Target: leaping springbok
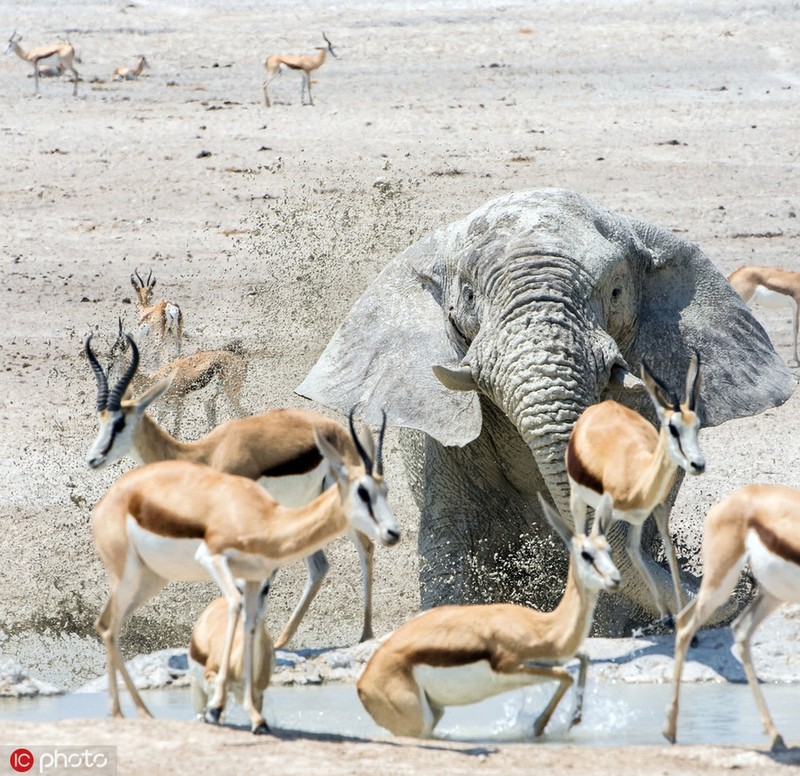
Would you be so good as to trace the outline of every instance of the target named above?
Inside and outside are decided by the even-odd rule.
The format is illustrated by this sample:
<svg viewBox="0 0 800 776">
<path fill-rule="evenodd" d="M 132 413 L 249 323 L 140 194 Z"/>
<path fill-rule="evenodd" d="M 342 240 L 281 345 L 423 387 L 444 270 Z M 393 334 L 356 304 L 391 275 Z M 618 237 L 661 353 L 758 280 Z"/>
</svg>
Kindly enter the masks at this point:
<svg viewBox="0 0 800 776">
<path fill-rule="evenodd" d="M 629 523 L 626 547 L 627 552 L 651 590 L 661 616 L 669 621 L 670 613 L 657 584 L 642 558 L 641 539 L 643 522 L 653 513 L 666 553 L 673 582 L 677 611 L 685 606 L 685 595 L 680 580 L 678 562 L 669 530 L 669 511 L 665 501 L 673 485 L 678 466 L 694 476 L 704 473 L 706 464 L 698 442 L 700 426 L 698 407 L 701 382 L 699 353 L 691 358 L 686 380 L 685 400 L 681 405 L 642 363 L 641 377 L 658 414 L 660 425 L 659 432 L 640 414 L 611 399 L 587 408 L 575 424 L 566 450 L 566 465 L 571 488 L 571 510 L 578 532 L 585 525 L 587 506 L 596 506 L 604 494 L 610 494 L 613 505 L 613 518 Z"/>
<path fill-rule="evenodd" d="M 314 439 L 314 429 L 323 435 L 350 467 L 357 466 L 365 454 L 350 420 L 350 434 L 338 423 L 311 410 L 285 408 L 250 417 L 230 420 L 195 442 L 182 442 L 171 436 L 145 412 L 169 387 L 168 379 L 153 386 L 137 400 L 122 400 L 139 364 L 138 348 L 130 336 L 125 334 L 131 350 L 131 362 L 111 390 L 107 377 L 91 348 L 91 334 L 85 341 L 85 351 L 97 383 L 98 434 L 87 455 L 87 463 L 91 469 L 100 469 L 128 455 L 141 464 L 164 460 L 186 460 L 205 464 L 216 470 L 257 480 L 280 504 L 293 508 L 307 505 L 324 490 L 332 474 L 329 461 L 320 453 Z M 275 644 L 279 647 L 287 646 L 320 588 L 329 569 L 329 564 L 323 550 L 319 549 L 305 558 L 309 577 L 297 606 Z M 363 584 L 364 611 L 361 641 L 372 638 L 372 597 L 374 546 L 367 533 L 354 531 L 349 534 L 359 554 Z M 384 423 L 379 435 L 373 477 L 380 482 L 383 477 L 383 453 Z"/>
<path fill-rule="evenodd" d="M 13 50 L 19 58 L 32 64 L 34 69 L 35 85 L 35 93 L 39 93 L 39 79 L 40 75 L 39 62 L 50 57 L 57 56 L 64 68 L 70 71 L 73 75 L 73 96 L 77 96 L 77 91 L 79 75 L 74 66 L 75 50 L 69 41 L 61 43 L 38 46 L 26 51 L 19 45 L 22 38 L 15 29 L 9 39 L 4 53 L 8 54 Z"/>
<path fill-rule="evenodd" d="M 728 277 L 728 281 L 743 300 L 747 303 L 755 301 L 770 307 L 790 306 L 792 310 L 792 344 L 794 365 L 800 365 L 800 358 L 798 354 L 798 327 L 800 323 L 800 272 L 767 267 L 745 266 L 736 270 Z"/>
<path fill-rule="evenodd" d="M 151 716 L 128 673 L 118 647 L 120 629 L 128 616 L 165 586 L 168 581 L 214 581 L 227 601 L 228 617 L 220 670 L 204 719 L 217 724 L 225 704 L 232 646 L 240 610 L 244 604 L 244 704 L 254 733 L 267 733 L 268 725 L 255 703 L 253 673 L 253 643 L 263 583 L 271 578 L 277 569 L 318 551 L 349 530 L 357 530 L 389 547 L 400 539 L 399 527 L 388 503 L 386 483 L 374 468 L 374 444 L 371 433 L 358 445 L 361 459 L 357 465 L 348 464 L 324 433 L 313 429 L 313 436 L 320 455 L 326 460 L 334 485 L 305 506 L 294 509 L 282 506 L 254 481 L 189 461 L 162 461 L 130 470 L 113 484 L 92 511 L 92 525 L 95 544 L 110 579 L 110 596 L 95 626 L 107 650 L 110 709 L 112 716 L 121 716 L 116 676 L 120 674 L 141 716 Z M 244 596 L 237 587 L 236 579 L 244 581 Z"/>
<path fill-rule="evenodd" d="M 738 490 L 709 510 L 705 523 L 702 545 L 703 575 L 698 595 L 677 617 L 673 692 L 663 733 L 670 742 L 675 743 L 681 678 L 687 650 L 697 630 L 730 597 L 746 562 L 759 585 L 757 594 L 732 624 L 733 635 L 772 750 L 785 749 L 785 743 L 775 726 L 758 683 L 750 652 L 750 640 L 761 623 L 783 602 L 800 602 L 800 490 L 776 485 L 750 485 Z"/>
<path fill-rule="evenodd" d="M 301 85 L 301 104 L 305 104 L 304 95 L 307 89 L 310 106 L 314 104 L 311 92 L 311 73 L 323 65 L 328 52 L 335 58 L 337 57 L 332 44 L 323 31 L 322 36 L 327 45 L 315 47 L 317 52 L 315 55 L 291 55 L 277 54 L 268 56 L 264 63 L 267 75 L 262 87 L 266 108 L 271 106 L 268 91 L 268 84 L 286 67 L 295 70 L 302 70 L 304 75 Z"/>
<path fill-rule="evenodd" d="M 611 499 L 605 494 L 599 505 L 591 533 L 570 532 L 552 507 L 540 499 L 545 516 L 567 546 L 570 557 L 568 577 L 562 600 L 554 611 L 542 612 L 511 604 L 441 606 L 430 610 L 401 625 L 374 653 L 357 685 L 359 698 L 376 723 L 398 736 L 430 737 L 447 706 L 475 703 L 491 695 L 545 681 L 558 681 L 557 690 L 534 724 L 533 735 L 541 735 L 559 702 L 574 681 L 564 664 L 577 655 L 581 663 L 571 726 L 581 721 L 588 657 L 579 651 L 589 632 L 599 592 L 617 590 L 621 581 L 602 531 L 611 513 Z"/>
<path fill-rule="evenodd" d="M 169 360 L 167 350 L 167 338 L 171 339 L 174 345 L 172 356 L 180 355 L 183 332 L 183 313 L 177 304 L 164 300 L 153 303 L 153 290 L 156 284 L 156 280 L 151 269 L 145 282 L 136 269 L 129 280 L 137 295 L 138 320 L 140 333 L 145 335 L 149 334 L 153 336 L 161 356 L 162 363 Z"/>
</svg>

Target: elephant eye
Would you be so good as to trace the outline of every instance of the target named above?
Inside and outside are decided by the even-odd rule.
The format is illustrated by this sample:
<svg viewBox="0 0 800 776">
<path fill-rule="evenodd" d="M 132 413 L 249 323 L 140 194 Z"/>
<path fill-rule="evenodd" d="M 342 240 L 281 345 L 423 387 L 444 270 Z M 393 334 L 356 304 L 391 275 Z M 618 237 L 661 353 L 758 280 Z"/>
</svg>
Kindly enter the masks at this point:
<svg viewBox="0 0 800 776">
<path fill-rule="evenodd" d="M 614 288 L 612 291 L 612 300 L 617 302 L 622 292 L 622 288 Z"/>
<path fill-rule="evenodd" d="M 465 302 L 471 305 L 474 301 L 475 294 L 472 288 L 465 285 L 462 290 L 462 296 Z"/>
</svg>

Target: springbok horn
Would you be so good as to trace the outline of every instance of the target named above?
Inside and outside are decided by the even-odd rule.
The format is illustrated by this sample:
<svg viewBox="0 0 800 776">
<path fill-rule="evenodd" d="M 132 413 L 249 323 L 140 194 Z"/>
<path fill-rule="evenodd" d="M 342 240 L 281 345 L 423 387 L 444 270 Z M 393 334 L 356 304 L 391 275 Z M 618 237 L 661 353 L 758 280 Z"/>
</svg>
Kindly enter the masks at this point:
<svg viewBox="0 0 800 776">
<path fill-rule="evenodd" d="M 138 268 L 136 268 L 133 275 L 131 277 L 131 282 L 135 289 L 136 288 L 144 287 L 144 282 L 140 276 L 138 272 Z M 136 280 L 138 280 L 139 285 L 136 284 Z M 135 279 L 134 278 L 135 275 Z"/>
<path fill-rule="evenodd" d="M 701 383 L 700 368 L 700 353 L 695 349 L 687 375 L 686 394 L 686 401 L 691 412 L 695 412 L 699 401 L 700 387 Z"/>
<path fill-rule="evenodd" d="M 147 284 L 147 288 L 151 288 L 155 285 L 155 281 L 154 279 L 152 284 L 151 286 L 152 270 L 151 268 L 149 271 L 146 286 Z"/>
<path fill-rule="evenodd" d="M 348 418 L 350 432 L 355 444 L 360 457 L 364 463 L 367 474 L 372 474 L 373 470 L 373 463 L 363 446 L 356 432 L 353 420 L 355 411 L 355 407 L 353 407 L 350 412 Z"/>
<path fill-rule="evenodd" d="M 138 367 L 139 361 L 139 354 L 138 349 L 134 341 L 130 335 L 125 334 L 125 337 L 129 344 L 131 349 L 131 361 L 125 372 L 120 378 L 111 391 L 108 398 L 107 409 L 111 411 L 118 411 L 121 406 L 121 401 L 129 384 L 135 373 Z"/>
<path fill-rule="evenodd" d="M 91 348 L 90 343 L 93 334 L 89 334 L 85 341 L 84 349 L 96 379 L 97 387 L 97 411 L 101 412 L 106 409 L 109 391 L 108 387 L 107 378 L 103 370 Z"/>
<path fill-rule="evenodd" d="M 382 408 L 382 423 L 378 438 L 375 462 L 375 474 L 379 476 L 383 476 L 383 462 L 382 451 L 385 431 L 387 424 L 387 413 Z"/>
</svg>

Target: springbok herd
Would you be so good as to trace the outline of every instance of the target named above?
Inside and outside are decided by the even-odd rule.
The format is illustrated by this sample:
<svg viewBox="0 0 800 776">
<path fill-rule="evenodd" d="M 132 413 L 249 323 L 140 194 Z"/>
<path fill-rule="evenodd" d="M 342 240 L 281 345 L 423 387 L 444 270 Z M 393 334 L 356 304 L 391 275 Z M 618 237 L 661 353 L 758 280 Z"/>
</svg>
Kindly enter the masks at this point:
<svg viewBox="0 0 800 776">
<path fill-rule="evenodd" d="M 77 95 L 79 75 L 74 65 L 75 61 L 80 61 L 71 42 L 67 39 L 55 44 L 42 45 L 26 50 L 20 44 L 22 37 L 15 29 L 8 41 L 4 54 L 14 52 L 21 59 L 30 63 L 33 67 L 35 81 L 35 94 L 39 93 L 39 77 L 59 77 L 68 69 L 72 75 L 73 87 L 73 97 Z M 334 59 L 338 56 L 325 32 L 321 32 L 325 45 L 315 47 L 316 54 L 311 55 L 271 54 L 264 61 L 266 76 L 262 88 L 265 106 L 271 106 L 268 88 L 272 80 L 286 69 L 301 71 L 303 75 L 301 83 L 301 104 L 313 105 L 311 74 L 322 66 L 329 52 Z M 112 76 L 113 81 L 136 80 L 149 65 L 144 55 L 137 55 L 138 62 L 134 67 L 119 66 L 114 69 Z M 304 101 L 307 92 L 308 104 Z"/>
<path fill-rule="evenodd" d="M 140 361 L 139 346 L 122 328 L 109 354 L 110 363 L 125 362 L 113 385 L 86 337 L 85 352 L 97 383 L 98 434 L 87 455 L 88 466 L 98 470 L 128 455 L 142 465 L 121 476 L 96 505 L 92 517 L 94 541 L 110 580 L 110 596 L 95 626 L 106 648 L 111 715 L 121 716 L 117 676 L 121 677 L 142 716 L 150 715 L 126 668 L 117 643 L 125 619 L 171 581 L 214 581 L 222 593 L 198 618 L 188 647 L 195 712 L 209 723 L 220 723 L 230 689 L 247 712 L 253 733 L 269 732 L 261 707 L 274 665 L 274 648 L 287 646 L 329 571 L 323 548 L 344 533 L 353 540 L 361 558 L 364 600 L 362 641 L 372 638 L 372 573 L 375 542 L 390 547 L 401 539 L 388 498 L 382 454 L 386 417 L 375 440 L 369 427 L 357 431 L 352 410 L 346 427 L 312 410 L 286 408 L 226 421 L 195 442 L 183 442 L 170 435 L 146 410 L 175 384 L 191 384 L 195 367 L 190 356 L 166 362 L 170 352 L 180 355 L 183 315 L 177 303 L 153 300 L 154 276 L 130 276 L 138 298 L 139 335 L 152 335 L 152 347 L 164 364 L 144 382 L 136 382 Z M 673 618 L 641 558 L 642 524 L 652 512 L 665 548 L 677 600 L 674 688 L 663 735 L 675 742 L 682 669 L 688 648 L 698 628 L 729 599 L 746 562 L 760 589 L 731 626 L 772 749 L 785 747 L 765 704 L 750 657 L 749 642 L 758 625 L 784 601 L 800 601 L 800 491 L 775 485 L 752 485 L 739 489 L 708 511 L 702 543 L 704 573 L 697 597 L 687 604 L 668 524 L 667 498 L 679 467 L 696 476 L 705 472 L 705 459 L 698 443 L 702 365 L 696 353 L 688 365 L 682 401 L 643 364 L 640 376 L 660 419 L 658 430 L 637 413 L 611 399 L 588 408 L 575 424 L 566 453 L 574 530 L 540 497 L 545 515 L 566 546 L 571 561 L 562 602 L 551 612 L 542 612 L 511 604 L 442 606 L 420 614 L 399 627 L 374 653 L 357 684 L 359 699 L 376 722 L 396 735 L 430 737 L 447 706 L 469 704 L 503 691 L 545 681 L 557 681 L 557 689 L 533 725 L 533 736 L 541 736 L 564 694 L 575 682 L 566 664 L 577 657 L 578 673 L 570 727 L 580 721 L 589 658 L 580 650 L 590 630 L 599 591 L 616 591 L 622 582 L 604 533 L 613 520 L 629 523 L 627 552 L 651 589 L 664 622 Z M 275 642 L 265 626 L 265 607 L 271 582 L 278 569 L 301 558 L 307 563 L 308 581 L 289 621 Z M 796 308 L 800 273 L 745 266 L 728 279 L 744 299 L 788 298 Z M 587 531 L 587 507 L 594 507 L 594 521 Z M 225 351 L 198 351 L 197 359 Z"/>
<path fill-rule="evenodd" d="M 121 327 L 104 370 L 87 336 L 84 350 L 97 383 L 98 434 L 87 455 L 88 466 L 98 470 L 128 455 L 141 465 L 120 476 L 92 510 L 93 539 L 110 581 L 110 596 L 95 625 L 106 650 L 111 715 L 121 716 L 117 679 L 121 677 L 141 716 L 150 715 L 119 653 L 119 634 L 126 619 L 170 581 L 214 581 L 222 594 L 200 615 L 188 644 L 193 705 L 208 723 L 220 723 L 230 689 L 248 713 L 253 734 L 270 732 L 261 707 L 273 668 L 275 648 L 288 645 L 329 571 L 324 547 L 344 533 L 354 542 L 360 556 L 364 600 L 362 640 L 372 639 L 372 586 L 375 543 L 391 548 L 401 537 L 390 503 L 383 465 L 385 419 L 375 439 L 370 428 L 356 429 L 353 408 L 346 427 L 314 411 L 284 408 L 248 417 L 239 401 L 247 360 L 237 349 L 202 351 L 182 358 L 183 314 L 177 303 L 153 300 L 155 277 L 130 276 L 137 297 L 139 337 L 147 337 L 156 368 L 140 375 L 140 347 Z M 576 683 L 570 726 L 580 723 L 589 658 L 580 650 L 589 632 L 600 590 L 614 592 L 622 583 L 604 534 L 613 520 L 629 523 L 626 551 L 653 594 L 663 620 L 676 626 L 674 684 L 663 736 L 675 743 L 683 662 L 697 629 L 727 602 L 746 562 L 760 588 L 731 627 L 772 750 L 786 746 L 766 706 L 750 656 L 750 639 L 760 623 L 784 601 L 800 601 L 800 491 L 772 484 L 742 487 L 711 508 L 705 521 L 702 548 L 704 574 L 697 597 L 687 603 L 669 530 L 667 500 L 679 467 L 700 476 L 707 465 L 698 441 L 702 367 L 697 353 L 688 365 L 682 401 L 643 364 L 640 376 L 659 418 L 659 428 L 614 400 L 591 406 L 575 423 L 566 453 L 574 530 L 542 499 L 545 517 L 564 543 L 570 559 L 563 599 L 553 611 L 541 612 L 513 604 L 442 606 L 423 613 L 400 626 L 374 653 L 357 684 L 359 698 L 376 723 L 398 736 L 430 737 L 447 706 L 474 703 L 494 694 L 540 682 L 556 681 L 556 691 L 533 725 L 533 736 L 541 735 L 566 692 Z M 176 402 L 176 426 L 186 396 L 217 378 L 237 418 L 216 426 L 216 413 L 206 409 L 211 432 L 191 443 L 174 438 L 146 412 L 153 402 L 171 394 Z M 750 265 L 731 274 L 729 281 L 744 301 L 790 303 L 793 310 L 793 357 L 796 364 L 800 273 Z M 302 558 L 308 567 L 308 581 L 286 626 L 274 643 L 265 625 L 265 605 L 276 570 Z M 652 512 L 663 541 L 679 611 L 671 614 L 642 560 L 642 525 Z M 314 56 L 272 55 L 265 60 L 264 103 L 270 107 L 268 85 L 284 67 L 302 71 L 301 100 L 313 104 L 310 75 L 335 51 L 326 34 Z M 24 50 L 15 29 L 6 49 L 33 65 L 37 93 L 45 59 L 58 59 L 55 75 L 72 72 L 74 95 L 78 87 L 75 50 L 69 41 Z M 117 67 L 113 79 L 135 80 L 148 64 L 142 55 L 134 68 Z M 121 375 L 112 382 L 108 372 L 121 361 Z M 578 659 L 577 683 L 566 666 Z M 591 528 L 587 529 L 587 507 L 595 509 Z"/>
</svg>

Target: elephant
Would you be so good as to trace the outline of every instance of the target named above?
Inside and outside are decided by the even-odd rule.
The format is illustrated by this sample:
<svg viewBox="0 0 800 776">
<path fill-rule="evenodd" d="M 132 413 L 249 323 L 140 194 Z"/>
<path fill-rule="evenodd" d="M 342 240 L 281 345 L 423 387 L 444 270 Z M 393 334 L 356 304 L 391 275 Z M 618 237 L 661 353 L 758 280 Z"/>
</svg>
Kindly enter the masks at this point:
<svg viewBox="0 0 800 776">
<path fill-rule="evenodd" d="M 553 499 L 564 521 L 571 525 L 565 451 L 573 425 L 586 407 L 610 397 L 654 419 L 651 403 L 636 377 L 643 360 L 664 385 L 679 395 L 692 353 L 702 360 L 702 386 L 699 409 L 704 428 L 780 405 L 790 396 L 796 381 L 762 329 L 724 277 L 697 246 L 667 230 L 608 209 L 579 193 L 553 188 L 515 192 L 490 201 L 463 219 L 424 237 L 388 263 L 351 309 L 296 392 L 346 414 L 355 405 L 364 421 L 379 423 L 384 410 L 391 425 L 400 426 L 400 449 L 419 511 L 420 596 L 423 609 L 447 603 L 513 601 L 548 609 L 558 601 L 567 567 L 547 528 L 536 496 L 539 491 Z M 618 636 L 654 619 L 653 597 L 622 551 L 627 526 L 617 522 L 608 536 L 624 581 L 622 592 L 597 610 L 595 633 Z M 674 600 L 667 573 L 650 557 L 667 600 Z M 685 542 L 699 547 L 700 530 Z M 655 531 L 650 529 L 644 540 L 655 546 Z"/>
</svg>

